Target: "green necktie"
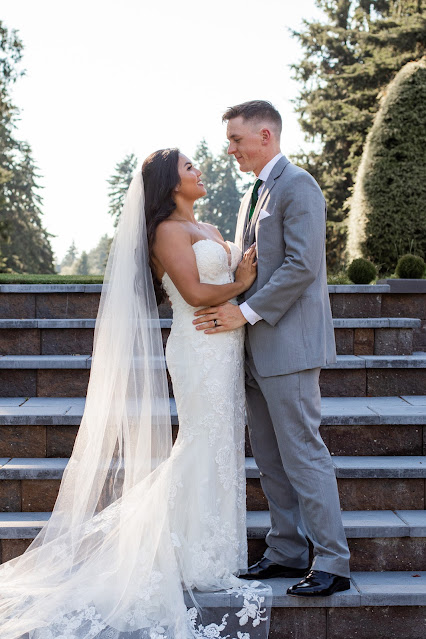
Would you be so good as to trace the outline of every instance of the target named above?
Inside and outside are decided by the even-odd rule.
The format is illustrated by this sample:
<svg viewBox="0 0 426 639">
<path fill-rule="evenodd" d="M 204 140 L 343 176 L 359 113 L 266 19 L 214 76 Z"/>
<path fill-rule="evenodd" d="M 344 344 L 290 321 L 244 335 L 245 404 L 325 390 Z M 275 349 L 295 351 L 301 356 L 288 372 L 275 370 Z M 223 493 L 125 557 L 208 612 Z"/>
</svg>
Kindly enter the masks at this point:
<svg viewBox="0 0 426 639">
<path fill-rule="evenodd" d="M 251 203 L 249 215 L 249 219 L 250 221 L 252 217 L 258 200 L 258 191 L 263 181 L 259 179 L 257 179 L 254 185 L 251 197 Z"/>
</svg>

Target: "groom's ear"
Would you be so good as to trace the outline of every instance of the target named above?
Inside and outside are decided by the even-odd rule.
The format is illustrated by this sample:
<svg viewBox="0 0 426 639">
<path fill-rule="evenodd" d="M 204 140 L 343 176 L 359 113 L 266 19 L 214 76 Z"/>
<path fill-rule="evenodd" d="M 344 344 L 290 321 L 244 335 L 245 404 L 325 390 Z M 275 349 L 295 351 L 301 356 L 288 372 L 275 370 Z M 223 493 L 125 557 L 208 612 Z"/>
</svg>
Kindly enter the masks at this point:
<svg viewBox="0 0 426 639">
<path fill-rule="evenodd" d="M 261 129 L 261 136 L 262 144 L 268 144 L 271 139 L 271 130 L 265 127 Z"/>
</svg>

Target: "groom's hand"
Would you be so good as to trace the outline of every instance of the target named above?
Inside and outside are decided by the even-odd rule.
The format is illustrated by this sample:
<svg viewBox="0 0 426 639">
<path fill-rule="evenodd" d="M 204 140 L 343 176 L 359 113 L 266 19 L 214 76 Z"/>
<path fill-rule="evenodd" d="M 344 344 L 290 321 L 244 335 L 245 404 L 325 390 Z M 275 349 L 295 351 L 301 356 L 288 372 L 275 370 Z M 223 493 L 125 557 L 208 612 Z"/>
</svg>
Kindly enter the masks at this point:
<svg viewBox="0 0 426 639">
<path fill-rule="evenodd" d="M 247 323 L 247 321 L 237 305 L 228 302 L 220 306 L 204 308 L 193 314 L 198 318 L 192 321 L 196 326 L 196 330 L 203 330 L 206 334 L 223 332 L 235 329 L 240 327 Z"/>
</svg>

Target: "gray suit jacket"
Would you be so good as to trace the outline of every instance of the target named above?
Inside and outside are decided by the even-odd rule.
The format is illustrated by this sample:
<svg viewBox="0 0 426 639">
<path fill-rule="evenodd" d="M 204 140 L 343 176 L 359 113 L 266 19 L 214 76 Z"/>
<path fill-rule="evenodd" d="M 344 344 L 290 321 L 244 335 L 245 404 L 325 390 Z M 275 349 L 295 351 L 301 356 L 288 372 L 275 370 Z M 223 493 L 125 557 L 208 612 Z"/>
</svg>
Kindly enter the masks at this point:
<svg viewBox="0 0 426 639">
<path fill-rule="evenodd" d="M 260 375 L 266 377 L 285 374 L 323 366 L 336 361 L 334 333 L 326 277 L 325 234 L 326 224 L 326 203 L 319 186 L 312 176 L 283 157 L 275 165 L 259 198 L 251 221 L 247 220 L 252 188 L 247 192 L 242 201 L 237 222 L 236 243 L 244 251 L 256 240 L 258 259 L 258 275 L 254 284 L 241 298 L 264 319 L 253 325 L 247 324 L 247 334 L 255 365 Z"/>
</svg>

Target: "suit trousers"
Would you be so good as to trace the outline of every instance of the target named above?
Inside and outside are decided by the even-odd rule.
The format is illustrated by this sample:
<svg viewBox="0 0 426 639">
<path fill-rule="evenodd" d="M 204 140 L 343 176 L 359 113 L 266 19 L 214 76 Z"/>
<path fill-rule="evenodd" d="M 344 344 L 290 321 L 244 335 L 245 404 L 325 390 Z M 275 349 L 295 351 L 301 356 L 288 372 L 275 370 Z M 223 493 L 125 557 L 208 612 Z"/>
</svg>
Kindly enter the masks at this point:
<svg viewBox="0 0 426 639">
<path fill-rule="evenodd" d="M 280 376 L 262 377 L 258 374 L 246 338 L 246 395 L 248 426 L 252 450 L 260 472 L 261 486 L 268 500 L 271 517 L 271 528 L 266 538 L 267 548 L 265 556 L 276 563 L 295 568 L 304 568 L 308 566 L 309 558 L 307 536 L 313 544 L 314 554 L 312 569 L 324 571 L 345 577 L 349 576 L 349 551 L 343 527 L 336 478 L 330 455 L 319 433 L 321 417 L 321 401 L 319 385 L 320 367 Z"/>
</svg>

